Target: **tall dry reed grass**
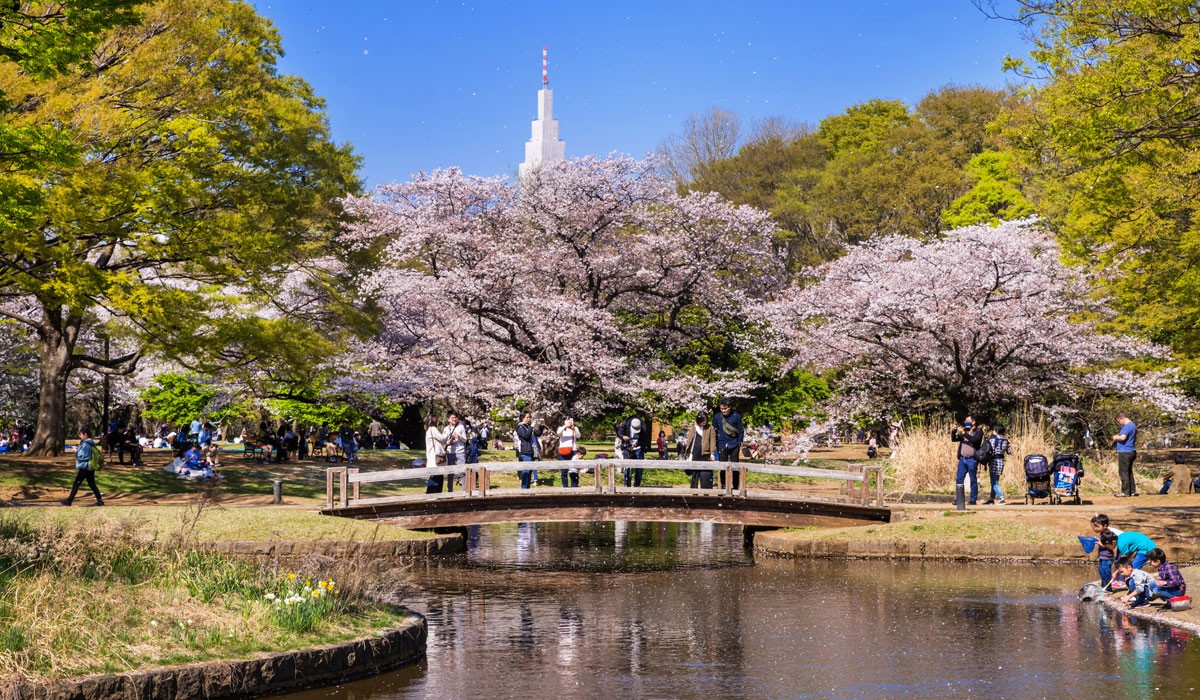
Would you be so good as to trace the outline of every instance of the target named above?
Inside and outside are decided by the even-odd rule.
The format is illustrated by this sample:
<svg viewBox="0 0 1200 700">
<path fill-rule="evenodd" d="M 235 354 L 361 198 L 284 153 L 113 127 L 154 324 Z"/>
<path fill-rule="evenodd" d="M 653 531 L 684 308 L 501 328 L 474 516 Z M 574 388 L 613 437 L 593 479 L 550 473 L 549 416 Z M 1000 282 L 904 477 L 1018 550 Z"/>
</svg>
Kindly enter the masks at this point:
<svg viewBox="0 0 1200 700">
<path fill-rule="evenodd" d="M 952 423 L 947 419 L 935 419 L 908 425 L 902 432 L 890 458 L 892 484 L 897 490 L 908 493 L 953 491 L 957 461 L 957 444 L 951 441 Z M 1057 451 L 1067 451 L 1069 447 L 1060 445 L 1057 433 L 1042 414 L 1024 413 L 1015 417 L 1007 429 L 1011 453 L 1007 458 L 1000 488 L 1011 498 L 1025 493 L 1023 461 L 1027 455 L 1040 454 L 1051 460 Z M 1085 476 L 1081 484 L 1083 492 L 1111 491 L 1120 486 L 1113 452 L 1090 451 L 1082 454 Z M 990 481 L 986 469 L 981 467 L 979 471 L 980 497 L 985 499 Z M 1143 482 L 1149 478 L 1142 475 Z"/>
</svg>

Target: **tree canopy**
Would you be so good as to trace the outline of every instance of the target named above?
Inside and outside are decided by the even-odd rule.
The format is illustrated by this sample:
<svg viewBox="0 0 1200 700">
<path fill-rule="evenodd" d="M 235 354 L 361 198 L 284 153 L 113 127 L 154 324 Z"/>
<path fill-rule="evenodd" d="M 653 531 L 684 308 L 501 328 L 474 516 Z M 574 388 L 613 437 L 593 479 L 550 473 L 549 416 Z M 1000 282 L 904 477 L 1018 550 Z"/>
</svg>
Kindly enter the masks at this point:
<svg viewBox="0 0 1200 700">
<path fill-rule="evenodd" d="M 162 0 L 144 8 L 139 24 L 107 30 L 77 69 L 43 79 L 12 64 L 0 65 L 0 90 L 22 108 L 5 114 L 14 129 L 53 123 L 70 139 L 71 155 L 39 169 L 4 173 L 0 188 L 15 195 L 0 221 L 0 313 L 33 329 L 38 339 L 41 371 L 39 425 L 33 448 L 46 453 L 61 450 L 66 380 L 73 371 L 123 372 L 145 353 L 158 348 L 176 356 L 211 357 L 226 363 L 260 359 L 288 346 L 280 340 L 316 337 L 312 323 L 291 323 L 280 289 L 288 277 L 313 271 L 317 281 L 331 278 L 307 262 L 333 252 L 332 236 L 339 224 L 338 198 L 358 187 L 355 155 L 331 140 L 321 102 L 304 82 L 276 71 L 281 46 L 275 29 L 246 4 L 229 0 Z M 101 357 L 87 341 L 101 336 L 122 338 L 127 351 L 115 357 Z"/>
<path fill-rule="evenodd" d="M 1072 404 L 1092 390 L 1120 394 L 1138 402 L 1157 402 L 1163 410 L 1176 410 L 1183 404 L 1170 389 L 1170 375 L 1130 372 L 1118 363 L 1126 359 L 1165 356 L 1165 349 L 1137 339 L 1099 333 L 1097 321 L 1112 315 L 1103 303 L 1094 299 L 1086 276 L 1062 264 L 1054 237 L 1030 221 L 960 228 L 928 243 L 901 236 L 886 236 L 851 247 L 843 257 L 811 271 L 811 284 L 795 287 L 763 307 L 763 315 L 774 330 L 773 345 L 796 365 L 838 373 L 836 400 L 826 408 L 843 420 L 857 413 L 884 416 L 948 410 L 961 418 L 970 411 L 1011 409 L 1019 400 L 1044 405 Z"/>
<path fill-rule="evenodd" d="M 694 341 L 725 333 L 730 320 L 743 319 L 753 299 L 784 284 L 782 269 L 770 246 L 774 227 L 765 212 L 733 206 L 714 194 L 681 195 L 655 172 L 654 162 L 619 158 L 583 158 L 546 166 L 521 183 L 466 176 L 456 170 L 439 171 L 379 189 L 373 197 L 350 197 L 346 207 L 356 218 L 346 240 L 356 246 L 384 245 L 384 266 L 365 273 L 360 287 L 379 297 L 385 321 L 383 332 L 348 357 L 347 363 L 371 390 L 391 396 L 451 397 L 465 405 L 481 403 L 488 407 L 523 405 L 556 414 L 593 416 L 618 403 L 662 409 L 698 408 L 720 392 L 744 395 L 753 386 L 740 373 L 714 370 L 691 374 L 679 368 L 676 355 Z"/>
</svg>

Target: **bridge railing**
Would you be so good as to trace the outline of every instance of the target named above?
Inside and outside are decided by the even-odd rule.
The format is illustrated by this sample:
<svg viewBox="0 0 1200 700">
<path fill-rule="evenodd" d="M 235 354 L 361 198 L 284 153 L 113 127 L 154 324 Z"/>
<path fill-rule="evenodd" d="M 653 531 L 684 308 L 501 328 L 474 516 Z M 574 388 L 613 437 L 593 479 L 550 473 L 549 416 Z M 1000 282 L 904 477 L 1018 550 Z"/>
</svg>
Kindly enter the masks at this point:
<svg viewBox="0 0 1200 700">
<path fill-rule="evenodd" d="M 360 485 L 365 484 L 428 479 L 432 476 L 454 477 L 463 474 L 463 487 L 456 496 L 463 498 L 487 498 L 491 491 L 491 475 L 537 469 L 556 471 L 566 468 L 578 469 L 582 478 L 585 472 L 591 472 L 590 487 L 597 493 L 635 492 L 635 488 L 624 486 L 619 475 L 625 469 L 683 470 L 713 470 L 715 476 L 721 473 L 722 493 L 732 497 L 746 497 L 749 489 L 748 475 L 756 473 L 791 477 L 836 480 L 846 483 L 846 495 L 871 506 L 873 489 L 875 505 L 883 506 L 883 483 L 882 466 L 852 463 L 847 470 L 820 469 L 776 464 L 609 459 L 580 461 L 491 462 L 460 465 L 361 472 L 358 468 L 334 467 L 327 469 L 327 508 L 348 507 L 352 501 L 360 500 Z M 738 476 L 739 489 L 733 489 L 734 475 Z"/>
</svg>

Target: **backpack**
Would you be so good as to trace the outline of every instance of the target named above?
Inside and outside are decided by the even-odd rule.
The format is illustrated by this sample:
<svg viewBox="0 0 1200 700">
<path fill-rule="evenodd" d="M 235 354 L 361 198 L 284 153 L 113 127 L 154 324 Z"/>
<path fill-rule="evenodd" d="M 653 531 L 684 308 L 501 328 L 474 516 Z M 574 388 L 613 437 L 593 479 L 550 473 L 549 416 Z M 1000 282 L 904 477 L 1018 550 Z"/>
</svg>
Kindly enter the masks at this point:
<svg viewBox="0 0 1200 700">
<path fill-rule="evenodd" d="M 990 438 L 982 440 L 980 448 L 975 451 L 975 457 L 977 464 L 990 464 L 995 454 L 994 447 Z"/>
<path fill-rule="evenodd" d="M 89 469 L 94 472 L 98 472 L 102 470 L 104 466 L 104 458 L 103 453 L 99 447 L 93 444 L 90 456 L 88 462 Z"/>
</svg>

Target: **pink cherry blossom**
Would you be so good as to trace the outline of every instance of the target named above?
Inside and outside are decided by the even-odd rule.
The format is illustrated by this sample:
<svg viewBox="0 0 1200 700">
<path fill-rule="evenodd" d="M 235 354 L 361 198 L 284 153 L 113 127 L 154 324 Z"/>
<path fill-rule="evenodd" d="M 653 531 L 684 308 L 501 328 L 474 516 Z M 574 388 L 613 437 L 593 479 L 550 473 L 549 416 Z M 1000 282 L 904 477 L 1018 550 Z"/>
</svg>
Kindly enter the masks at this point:
<svg viewBox="0 0 1200 700">
<path fill-rule="evenodd" d="M 374 339 L 353 346 L 344 358 L 346 382 L 365 390 L 407 400 L 446 399 L 497 407 L 519 403 L 540 410 L 581 416 L 594 415 L 619 403 L 664 410 L 696 409 L 718 392 L 745 393 L 754 387 L 738 374 L 712 372 L 684 375 L 671 360 L 689 344 L 720 332 L 745 315 L 764 293 L 781 288 L 783 271 L 771 241 L 775 229 L 766 212 L 731 205 L 714 194 L 680 195 L 656 174 L 654 163 L 622 157 L 591 157 L 546 166 L 521 182 L 467 176 L 454 169 L 417 174 L 411 181 L 382 187 L 369 197 L 349 197 L 344 204 L 354 219 L 343 240 L 350 246 L 381 249 L 382 265 L 361 275 L 360 288 L 384 309 L 384 328 Z"/>
<path fill-rule="evenodd" d="M 1166 358 L 1167 350 L 1146 341 L 1099 332 L 1098 324 L 1114 314 L 1104 302 L 1095 297 L 1085 272 L 1062 264 L 1056 240 L 1033 219 L 995 226 L 962 227 L 929 242 L 903 237 L 883 237 L 850 248 L 842 258 L 809 271 L 807 283 L 795 286 L 761 309 L 769 323 L 768 346 L 790 358 L 791 365 L 838 373 L 838 395 L 825 407 L 831 416 L 904 414 L 945 409 L 961 414 L 971 410 L 1001 408 L 1021 401 L 1069 404 L 1087 392 L 1100 390 L 1155 404 L 1165 411 L 1179 410 L 1185 403 L 1162 373 L 1113 372 L 1113 363 L 1134 358 Z"/>
</svg>

